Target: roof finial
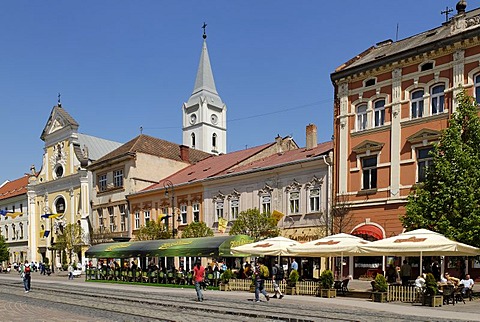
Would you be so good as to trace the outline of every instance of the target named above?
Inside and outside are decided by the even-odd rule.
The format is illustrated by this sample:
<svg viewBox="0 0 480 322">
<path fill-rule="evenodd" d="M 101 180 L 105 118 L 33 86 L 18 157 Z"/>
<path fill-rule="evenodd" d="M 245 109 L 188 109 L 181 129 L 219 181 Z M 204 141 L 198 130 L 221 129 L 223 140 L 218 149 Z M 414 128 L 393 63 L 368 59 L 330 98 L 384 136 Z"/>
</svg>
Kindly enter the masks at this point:
<svg viewBox="0 0 480 322">
<path fill-rule="evenodd" d="M 58 104 L 57 104 L 60 108 L 61 104 L 61 93 L 58 93 L 58 99 L 57 100 Z"/>
<path fill-rule="evenodd" d="M 449 15 L 452 11 L 453 13 L 453 9 L 452 9 L 447 6 L 445 10 L 443 11 L 441 11 L 442 16 L 444 13 L 446 17 L 446 22 L 450 21 L 449 20 Z"/>
<path fill-rule="evenodd" d="M 207 23 L 206 25 L 205 21 L 202 27 L 204 31 L 203 32 L 203 39 L 206 39 L 207 38 L 206 31 Z"/>
<path fill-rule="evenodd" d="M 457 6 L 456 4 L 457 14 L 461 14 L 465 13 L 465 9 L 466 11 L 467 4 L 466 0 L 460 0 L 459 2 L 458 0 Z"/>
</svg>

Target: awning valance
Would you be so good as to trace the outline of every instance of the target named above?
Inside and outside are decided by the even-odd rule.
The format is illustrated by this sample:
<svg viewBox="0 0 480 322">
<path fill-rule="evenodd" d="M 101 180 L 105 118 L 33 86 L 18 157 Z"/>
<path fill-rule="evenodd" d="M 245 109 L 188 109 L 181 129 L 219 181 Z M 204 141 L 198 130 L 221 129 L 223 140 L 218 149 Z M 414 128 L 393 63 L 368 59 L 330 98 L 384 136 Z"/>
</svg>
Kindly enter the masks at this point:
<svg viewBox="0 0 480 322">
<path fill-rule="evenodd" d="M 374 225 L 371 224 L 367 224 L 362 226 L 355 229 L 351 234 L 354 235 L 358 236 L 365 235 L 373 237 L 378 240 L 382 239 L 384 238 L 382 230 L 378 227 Z"/>
<path fill-rule="evenodd" d="M 222 236 L 194 238 L 169 239 L 142 241 L 105 243 L 92 246 L 86 252 L 86 257 L 97 258 L 120 258 L 143 257 L 175 257 L 179 256 L 198 257 L 208 257 L 213 256 L 230 257 L 234 256 L 237 257 L 240 255 L 233 255 L 230 248 L 253 242 L 251 237 L 244 235 L 235 235 L 233 236 Z"/>
</svg>

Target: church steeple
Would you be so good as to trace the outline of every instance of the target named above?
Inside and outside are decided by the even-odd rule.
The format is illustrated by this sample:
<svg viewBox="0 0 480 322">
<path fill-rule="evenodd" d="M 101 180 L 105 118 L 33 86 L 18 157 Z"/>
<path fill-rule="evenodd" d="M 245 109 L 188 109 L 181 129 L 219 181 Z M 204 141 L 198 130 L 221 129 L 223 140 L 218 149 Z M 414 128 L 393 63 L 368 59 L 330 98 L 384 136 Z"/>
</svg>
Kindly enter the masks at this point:
<svg viewBox="0 0 480 322">
<path fill-rule="evenodd" d="M 207 25 L 203 23 L 203 44 L 193 92 L 187 102 L 183 106 L 183 144 L 209 153 L 226 153 L 226 107 L 219 95 L 216 88 L 210 61 L 206 40 L 207 36 L 205 30 Z"/>
</svg>

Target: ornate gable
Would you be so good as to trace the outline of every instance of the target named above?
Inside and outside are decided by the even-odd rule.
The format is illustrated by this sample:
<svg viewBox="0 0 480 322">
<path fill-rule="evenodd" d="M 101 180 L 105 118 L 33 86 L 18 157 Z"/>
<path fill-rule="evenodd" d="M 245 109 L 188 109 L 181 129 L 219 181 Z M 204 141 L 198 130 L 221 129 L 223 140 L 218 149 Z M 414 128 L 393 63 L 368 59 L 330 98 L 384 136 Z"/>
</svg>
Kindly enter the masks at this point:
<svg viewBox="0 0 480 322">
<path fill-rule="evenodd" d="M 425 141 L 436 141 L 440 137 L 441 133 L 440 131 L 429 129 L 423 129 L 407 138 L 407 141 L 412 144 L 413 144 Z"/>
<path fill-rule="evenodd" d="M 50 116 L 40 138 L 45 141 L 45 137 L 60 130 L 68 127 L 74 131 L 78 129 L 79 125 L 72 116 L 65 111 L 61 106 L 61 104 L 57 104 L 59 105 L 54 106 L 50 114 Z"/>
<path fill-rule="evenodd" d="M 369 140 L 365 140 L 353 148 L 352 151 L 358 154 L 360 153 L 364 153 L 368 151 L 379 151 L 383 148 L 384 144 L 384 143 L 377 142 Z"/>
</svg>

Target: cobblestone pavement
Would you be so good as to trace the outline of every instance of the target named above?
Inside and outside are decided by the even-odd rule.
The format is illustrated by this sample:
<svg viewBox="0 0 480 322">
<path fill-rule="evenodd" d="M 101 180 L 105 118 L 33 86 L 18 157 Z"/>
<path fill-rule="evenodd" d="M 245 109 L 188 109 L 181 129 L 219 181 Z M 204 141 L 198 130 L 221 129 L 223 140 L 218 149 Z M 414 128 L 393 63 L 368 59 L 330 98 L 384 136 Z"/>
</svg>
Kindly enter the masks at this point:
<svg viewBox="0 0 480 322">
<path fill-rule="evenodd" d="M 366 299 L 340 297 L 333 299 L 329 299 L 306 296 L 287 296 L 281 300 L 272 299 L 268 302 L 253 303 L 253 294 L 246 292 L 224 292 L 209 290 L 205 292 L 205 302 L 199 303 L 195 301 L 195 291 L 189 288 L 183 289 L 137 285 L 88 282 L 81 278 L 69 281 L 63 273 L 48 276 L 41 276 L 37 273 L 32 274 L 32 292 L 24 294 L 20 277 L 13 274 L 0 274 L 0 321 L 170 321 L 209 321 L 213 320 L 232 321 L 270 321 L 274 320 L 295 321 L 450 321 L 458 320 L 480 321 L 480 300 L 436 308 L 432 308 L 399 303 L 374 303 Z"/>
</svg>

